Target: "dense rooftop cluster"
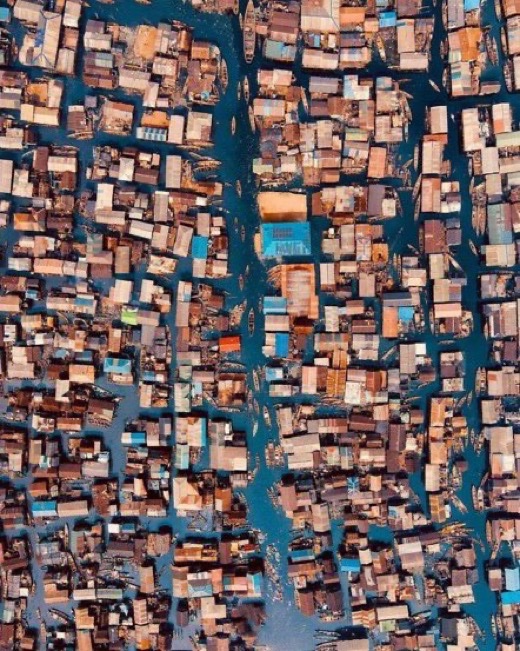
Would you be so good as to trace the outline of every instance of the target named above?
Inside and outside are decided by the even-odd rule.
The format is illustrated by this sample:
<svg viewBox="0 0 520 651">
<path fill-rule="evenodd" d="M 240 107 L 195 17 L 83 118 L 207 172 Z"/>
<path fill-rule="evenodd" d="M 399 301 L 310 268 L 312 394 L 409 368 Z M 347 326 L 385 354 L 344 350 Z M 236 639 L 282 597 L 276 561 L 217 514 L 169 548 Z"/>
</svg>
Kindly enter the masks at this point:
<svg viewBox="0 0 520 651">
<path fill-rule="evenodd" d="M 82 651 L 157 650 L 244 651 L 266 648 L 342 651 L 493 648 L 512 651 L 520 642 L 519 400 L 520 255 L 520 110 L 514 96 L 520 50 L 514 46 L 520 3 L 471 0 L 378 2 L 314 0 L 239 3 L 229 0 L 192 0 L 194 9 L 225 16 L 199 15 L 184 7 L 200 28 L 141 8 L 91 6 L 81 0 L 10 0 L 0 4 L 0 382 L 0 651 Z M 233 41 L 243 28 L 244 57 Z"/>
</svg>

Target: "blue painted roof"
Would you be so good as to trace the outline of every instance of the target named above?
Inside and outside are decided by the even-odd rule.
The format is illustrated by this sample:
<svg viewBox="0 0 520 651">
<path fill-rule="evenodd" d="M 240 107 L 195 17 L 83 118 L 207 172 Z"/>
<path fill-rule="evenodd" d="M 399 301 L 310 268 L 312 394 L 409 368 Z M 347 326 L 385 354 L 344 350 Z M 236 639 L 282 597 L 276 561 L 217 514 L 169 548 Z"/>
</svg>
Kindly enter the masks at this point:
<svg viewBox="0 0 520 651">
<path fill-rule="evenodd" d="M 312 549 L 295 549 L 290 552 L 290 559 L 294 562 L 300 562 L 314 559 L 315 555 Z"/>
<path fill-rule="evenodd" d="M 502 592 L 501 594 L 502 604 L 509 605 L 520 604 L 520 590 L 515 591 L 507 592 Z"/>
<path fill-rule="evenodd" d="M 515 568 L 507 568 L 504 570 L 506 591 L 516 591 L 520 591 L 520 566 Z"/>
<path fill-rule="evenodd" d="M 74 301 L 74 305 L 76 309 L 78 309 L 82 307 L 88 307 L 88 308 L 92 307 L 92 306 L 94 302 L 94 297 L 92 296 L 77 296 Z"/>
<path fill-rule="evenodd" d="M 353 558 L 340 558 L 340 571 L 345 572 L 360 572 L 361 564 L 359 559 Z"/>
<path fill-rule="evenodd" d="M 251 584 L 254 591 L 257 595 L 261 594 L 262 590 L 262 576 L 260 572 L 253 574 L 248 573 L 247 577 Z"/>
<path fill-rule="evenodd" d="M 266 367 L 265 371 L 265 375 L 267 383 L 274 381 L 279 380 L 283 378 L 283 369 L 276 367 Z"/>
<path fill-rule="evenodd" d="M 32 506 L 32 512 L 37 514 L 46 513 L 57 513 L 57 500 L 46 500 L 42 501 L 34 502 Z"/>
<path fill-rule="evenodd" d="M 285 314 L 287 310 L 287 299 L 283 297 L 266 296 L 263 300 L 263 310 L 265 314 Z"/>
<path fill-rule="evenodd" d="M 261 228 L 262 234 L 263 256 L 275 258 L 294 256 L 306 256 L 311 255 L 311 249 L 310 226 L 309 222 L 279 222 L 263 224 Z"/>
<path fill-rule="evenodd" d="M 197 235 L 193 237 L 192 248 L 192 254 L 193 258 L 198 259 L 207 259 L 208 246 L 209 238 L 204 236 Z"/>
<path fill-rule="evenodd" d="M 118 358 L 106 357 L 104 361 L 103 369 L 105 373 L 131 374 L 132 369 L 131 360 Z"/>
<path fill-rule="evenodd" d="M 194 585 L 188 582 L 188 595 L 190 598 L 211 597 L 213 593 L 211 582 L 209 582 L 202 585 Z"/>
<path fill-rule="evenodd" d="M 414 311 L 413 307 L 403 306 L 399 306 L 398 309 L 399 320 L 409 322 L 413 321 Z"/>
<path fill-rule="evenodd" d="M 386 11 L 380 13 L 379 18 L 379 25 L 381 28 L 388 27 L 395 27 L 397 22 L 397 15 L 395 11 Z"/>
<path fill-rule="evenodd" d="M 143 430 L 143 432 L 129 432 L 130 436 L 130 445 L 145 445 L 146 443 L 146 434 Z"/>
<path fill-rule="evenodd" d="M 289 352 L 289 333 L 275 333 L 275 355 L 278 357 L 287 357 Z"/>
</svg>

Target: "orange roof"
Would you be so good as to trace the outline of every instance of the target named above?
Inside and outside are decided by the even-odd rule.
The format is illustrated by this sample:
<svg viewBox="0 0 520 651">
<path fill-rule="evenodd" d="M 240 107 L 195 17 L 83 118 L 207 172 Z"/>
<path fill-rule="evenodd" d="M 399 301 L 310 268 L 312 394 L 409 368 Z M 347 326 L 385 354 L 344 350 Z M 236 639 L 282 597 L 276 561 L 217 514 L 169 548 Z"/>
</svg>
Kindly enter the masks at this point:
<svg viewBox="0 0 520 651">
<path fill-rule="evenodd" d="M 385 147 L 371 147 L 369 156 L 368 177 L 375 178 L 381 178 L 385 176 L 386 172 L 387 151 Z"/>
<path fill-rule="evenodd" d="M 472 61 L 477 60 L 479 53 L 479 45 L 482 35 L 480 28 L 476 27 L 466 27 L 458 31 L 460 44 L 460 49 L 463 61 Z"/>
<path fill-rule="evenodd" d="M 342 28 L 346 27 L 350 25 L 357 25 L 363 23 L 365 19 L 366 12 L 366 8 L 362 7 L 340 7 L 340 27 Z"/>
<path fill-rule="evenodd" d="M 219 342 L 219 347 L 221 352 L 240 352 L 241 348 L 241 341 L 240 336 L 236 335 L 228 335 L 220 337 Z"/>
<path fill-rule="evenodd" d="M 394 307 L 385 307 L 383 310 L 383 324 L 382 333 L 383 337 L 388 338 L 394 338 L 398 336 L 398 310 Z"/>
</svg>

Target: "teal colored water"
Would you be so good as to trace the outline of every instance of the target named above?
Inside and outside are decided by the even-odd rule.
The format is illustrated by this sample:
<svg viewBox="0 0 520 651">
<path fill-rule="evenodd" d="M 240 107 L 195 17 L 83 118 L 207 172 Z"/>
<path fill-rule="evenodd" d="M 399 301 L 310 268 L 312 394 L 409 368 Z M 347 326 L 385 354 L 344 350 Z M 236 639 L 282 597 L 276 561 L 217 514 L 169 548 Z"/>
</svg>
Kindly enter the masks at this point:
<svg viewBox="0 0 520 651">
<path fill-rule="evenodd" d="M 255 198 L 256 188 L 250 165 L 258 150 L 257 137 L 250 130 L 245 102 L 237 100 L 236 87 L 239 79 L 248 74 L 253 97 L 256 89 L 256 73 L 262 62 L 259 53 L 248 67 L 243 60 L 241 34 L 237 17 L 200 13 L 179 0 L 155 0 L 147 7 L 128 0 L 120 0 L 109 6 L 93 1 L 83 14 L 83 24 L 92 17 L 133 25 L 179 19 L 194 27 L 196 37 L 210 40 L 218 45 L 228 64 L 229 76 L 228 92 L 215 108 L 214 146 L 209 153 L 222 161 L 221 178 L 228 185 L 224 192 L 224 206 L 229 212 L 230 253 L 232 278 L 216 283 L 229 292 L 229 307 L 246 299 L 249 307 L 256 307 L 263 296 L 273 293 L 268 286 L 266 268 L 254 255 L 253 237 L 259 225 Z M 438 336 L 426 335 L 428 354 L 436 361 L 440 350 L 461 349 L 466 357 L 466 390 L 473 390 L 475 371 L 489 359 L 489 344 L 483 335 L 478 303 L 479 262 L 468 245 L 470 237 L 478 246 L 479 240 L 472 231 L 467 159 L 460 152 L 459 114 L 462 108 L 488 102 L 510 101 L 518 111 L 518 98 L 503 91 L 498 96 L 452 101 L 444 92 L 436 93 L 424 75 L 411 74 L 403 88 L 414 96 L 410 103 L 414 119 L 409 128 L 409 139 L 400 152 L 402 163 L 412 157 L 414 146 L 423 134 L 425 107 L 437 104 L 447 104 L 451 116 L 448 152 L 452 165 L 452 178 L 460 180 L 463 197 L 461 219 L 463 234 L 457 257 L 468 279 L 463 292 L 463 305 L 474 313 L 474 328 L 470 336 L 449 345 L 440 345 Z M 260 468 L 253 483 L 244 491 L 249 505 L 251 525 L 265 533 L 265 544 L 275 544 L 280 553 L 280 572 L 284 589 L 284 602 L 267 601 L 268 620 L 260 634 L 259 642 L 279 651 L 306 651 L 314 648 L 314 630 L 340 628 L 350 625 L 347 590 L 345 585 L 346 615 L 343 621 L 325 625 L 317 619 L 303 617 L 295 607 L 293 592 L 286 579 L 286 554 L 291 538 L 288 519 L 268 500 L 267 491 L 283 473 L 266 467 L 263 453 L 266 439 L 276 437 L 276 432 L 268 430 L 261 418 L 257 436 L 252 436 L 252 416 L 244 413 L 232 416 L 235 428 L 247 430 L 252 459 L 259 454 Z M 480 649 L 494 649 L 495 645 L 490 626 L 490 617 L 496 610 L 495 598 L 484 580 L 484 563 L 490 552 L 485 535 L 485 514 L 472 511 L 471 486 L 478 485 L 485 471 L 486 453 L 477 454 L 470 450 L 467 454 L 469 464 L 459 496 L 470 510 L 466 515 L 454 509 L 452 519 L 466 523 L 483 546 L 476 545 L 481 581 L 475 587 L 476 603 L 465 608 L 478 622 L 486 637 L 480 641 Z M 409 244 L 418 248 L 418 225 L 414 221 L 410 192 L 400 194 L 404 214 L 384 224 L 392 254 L 405 252 Z M 138 416 L 134 389 L 115 391 L 124 397 L 116 421 L 104 438 L 112 454 L 114 474 L 123 474 L 124 458 L 119 436 L 126 421 Z M 257 314 L 255 333 L 250 337 L 244 322 L 242 359 L 250 370 L 266 363 L 262 355 L 263 333 L 262 315 Z M 93 141 L 71 142 L 64 129 L 40 129 L 42 144 L 74 144 L 79 147 L 82 171 L 91 160 Z M 444 36 L 438 3 L 429 77 L 442 86 L 442 63 L 438 54 L 440 41 Z M 85 87 L 80 80 L 68 80 L 66 90 L 66 105 L 81 103 L 86 94 L 100 94 Z M 168 523 L 180 537 L 186 533 L 186 523 L 171 510 L 166 520 L 149 520 L 151 530 Z M 320 241 L 324 220 L 312 220 L 312 239 L 315 261 L 319 261 Z M 48 617 L 41 589 L 33 600 L 28 620 L 38 626 L 36 608 L 40 607 L 44 617 Z M 160 560 L 161 582 L 166 589 L 171 585 L 170 556 Z M 427 505 L 421 474 L 412 477 L 412 486 L 426 511 Z M 470 427 L 479 428 L 478 405 L 476 399 L 466 410 Z M 496 38 L 499 34 L 491 3 L 486 3 L 483 24 L 490 23 Z M 440 384 L 435 383 L 420 390 L 421 404 L 426 411 L 428 397 L 440 390 Z M 257 397 L 260 407 L 268 405 L 274 422 L 273 404 L 263 389 Z M 121 143 L 120 139 L 99 133 L 95 144 Z M 383 65 L 375 61 L 368 74 L 392 74 Z M 188 265 L 181 265 L 172 286 L 181 278 L 190 278 Z M 390 531 L 373 531 L 374 538 L 391 543 Z M 486 78 L 503 79 L 499 66 L 486 72 Z M 124 143 L 148 150 L 151 146 L 129 137 Z M 247 229 L 244 243 L 234 224 L 235 217 Z M 191 645 L 187 637 L 175 641 L 175 649 L 188 649 Z M 336 522 L 333 545 L 338 546 L 341 540 L 341 525 Z M 173 147 L 157 144 L 152 147 L 163 154 L 175 152 Z M 249 273 L 242 291 L 237 279 L 247 268 Z M 231 138 L 230 125 L 233 115 L 237 118 L 236 134 Z M 235 193 L 234 185 L 237 179 L 242 184 L 242 198 Z M 307 76 L 297 66 L 296 77 L 304 84 Z M 41 571 L 34 563 L 35 579 L 41 578 Z M 11 233 L 6 241 L 11 246 L 15 238 Z M 346 183 L 363 179 L 344 177 Z M 172 317 L 167 320 L 175 337 Z M 35 542 L 35 532 L 30 531 L 31 541 Z M 124 97 L 117 90 L 114 97 Z"/>
</svg>

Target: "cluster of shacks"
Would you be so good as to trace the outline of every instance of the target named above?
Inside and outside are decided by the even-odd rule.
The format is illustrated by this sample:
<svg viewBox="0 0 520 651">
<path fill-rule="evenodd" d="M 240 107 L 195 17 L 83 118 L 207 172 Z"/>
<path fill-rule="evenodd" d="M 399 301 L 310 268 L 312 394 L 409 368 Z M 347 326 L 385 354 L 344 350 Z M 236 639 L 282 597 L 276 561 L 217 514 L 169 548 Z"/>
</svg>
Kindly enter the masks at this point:
<svg viewBox="0 0 520 651">
<path fill-rule="evenodd" d="M 465 0 L 424 7 L 420 1 L 345 2 L 318 0 L 264 2 L 243 20 L 262 63 L 238 85 L 250 122 L 237 127 L 257 144 L 247 154 L 258 193 L 248 196 L 258 213 L 258 228 L 228 210 L 227 198 L 243 189 L 229 184 L 212 154 L 217 130 L 230 128 L 212 112 L 230 82 L 221 50 L 179 21 L 129 27 L 98 17 L 80 0 L 13 0 L 0 10 L 0 226 L 3 230 L 0 287 L 0 378 L 2 382 L 0 440 L 0 651 L 74 648 L 80 651 L 165 650 L 188 644 L 202 651 L 253 650 L 273 602 L 293 599 L 302 616 L 352 627 L 347 641 L 331 629 L 315 646 L 326 651 L 473 649 L 488 631 L 503 651 L 518 647 L 520 600 L 519 438 L 520 216 L 520 141 L 514 102 L 476 99 L 501 89 L 496 73 L 509 90 L 517 90 L 519 3 L 495 2 L 503 35 L 486 26 L 483 2 Z M 292 534 L 282 549 L 251 525 L 254 509 L 265 509 Z M 238 6 L 229 0 L 193 1 L 200 10 L 234 14 Z M 244 291 L 266 277 L 259 305 L 246 304 Z M 239 273 L 235 262 L 246 247 L 249 265 Z M 444 34 L 434 47 L 434 26 Z M 271 485 L 256 481 L 258 471 Z"/>
<path fill-rule="evenodd" d="M 244 367 L 240 362 L 243 303 L 230 300 L 217 283 L 230 276 L 229 234 L 218 162 L 207 153 L 214 141 L 213 108 L 229 81 L 218 46 L 196 39 L 191 28 L 177 21 L 133 28 L 95 18 L 78 0 L 18 1 L 0 11 L 2 26 L 0 86 L 0 222 L 4 232 L 0 297 L 0 366 L 2 389 L 0 545 L 2 602 L 0 622 L 0 649 L 169 650 L 187 626 L 207 649 L 252 648 L 264 619 L 263 586 L 264 566 L 257 535 L 249 528 L 243 490 L 251 479 L 245 433 L 234 430 L 228 414 L 245 408 L 247 397 Z M 11 25 L 22 33 L 22 47 L 15 47 Z M 78 72 L 88 92 L 75 92 Z"/>
</svg>

